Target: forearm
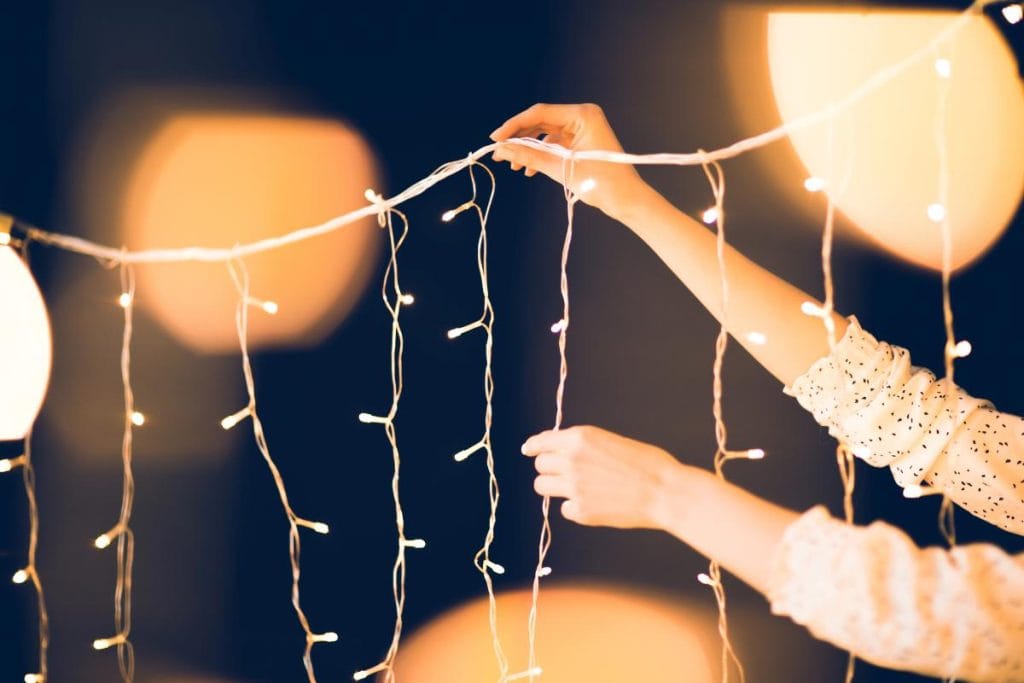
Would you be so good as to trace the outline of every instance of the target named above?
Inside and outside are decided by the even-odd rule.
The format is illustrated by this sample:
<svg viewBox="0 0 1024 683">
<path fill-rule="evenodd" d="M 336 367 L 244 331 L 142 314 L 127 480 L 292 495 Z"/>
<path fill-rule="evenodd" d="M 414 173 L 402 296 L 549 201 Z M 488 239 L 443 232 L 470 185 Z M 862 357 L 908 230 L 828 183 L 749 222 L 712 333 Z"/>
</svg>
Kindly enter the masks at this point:
<svg viewBox="0 0 1024 683">
<path fill-rule="evenodd" d="M 741 488 L 719 479 L 707 471 L 676 463 L 667 468 L 662 478 L 663 486 L 655 502 L 655 509 L 652 515 L 659 527 L 713 560 L 760 592 L 765 593 L 769 585 L 772 559 L 787 527 L 799 517 L 796 513 L 753 495 Z"/>
<path fill-rule="evenodd" d="M 829 353 L 828 337 L 821 319 L 801 312 L 801 304 L 814 298 L 748 259 L 726 244 L 725 258 L 729 289 L 727 329 L 762 365 L 785 385 L 789 385 L 815 361 Z M 628 198 L 614 215 L 637 234 L 666 264 L 697 298 L 717 319 L 722 320 L 721 280 L 716 251 L 715 235 L 698 222 L 680 211 L 655 191 L 648 188 L 642 194 Z M 832 313 L 836 337 L 841 338 L 847 323 L 844 317 Z M 764 344 L 756 335 L 753 342 L 748 335 L 753 332 L 763 335 Z"/>
</svg>

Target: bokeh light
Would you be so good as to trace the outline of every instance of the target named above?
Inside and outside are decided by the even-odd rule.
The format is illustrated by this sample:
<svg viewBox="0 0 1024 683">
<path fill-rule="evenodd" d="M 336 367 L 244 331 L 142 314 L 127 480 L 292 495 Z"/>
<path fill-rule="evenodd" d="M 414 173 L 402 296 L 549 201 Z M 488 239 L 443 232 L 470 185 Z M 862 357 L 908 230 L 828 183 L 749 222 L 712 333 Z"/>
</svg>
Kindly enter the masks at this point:
<svg viewBox="0 0 1024 683">
<path fill-rule="evenodd" d="M 640 593 L 623 587 L 555 585 L 545 587 L 538 612 L 537 649 L 545 683 L 576 683 L 580 681 L 643 681 L 647 683 L 704 683 L 714 680 L 708 654 L 711 644 L 704 641 L 714 632 L 706 611 L 669 597 Z M 479 599 L 442 615 L 412 635 L 400 650 L 395 671 L 397 679 L 409 683 L 441 683 L 498 680 L 498 668 L 491 645 L 486 599 Z M 510 674 L 523 670 L 528 657 L 527 620 L 531 602 L 529 590 L 502 593 L 498 597 L 499 632 L 504 650 L 511 664 Z"/>
<path fill-rule="evenodd" d="M 198 111 L 178 114 L 165 121 L 145 145 L 131 173 L 121 215 L 122 242 L 134 249 L 193 246 L 228 246 L 277 235 L 308 225 L 316 224 L 364 204 L 363 190 L 377 185 L 376 165 L 370 148 L 359 134 L 338 122 L 320 119 L 229 111 Z M 373 265 L 379 233 L 373 220 L 367 220 L 310 242 L 247 258 L 254 296 L 275 304 L 273 314 L 266 305 L 254 310 L 249 329 L 251 347 L 309 346 L 317 343 L 337 325 L 361 294 Z M 200 352 L 232 352 L 238 348 L 233 313 L 238 296 L 222 264 L 147 265 L 138 269 L 138 288 L 141 305 L 179 341 Z"/>
</svg>

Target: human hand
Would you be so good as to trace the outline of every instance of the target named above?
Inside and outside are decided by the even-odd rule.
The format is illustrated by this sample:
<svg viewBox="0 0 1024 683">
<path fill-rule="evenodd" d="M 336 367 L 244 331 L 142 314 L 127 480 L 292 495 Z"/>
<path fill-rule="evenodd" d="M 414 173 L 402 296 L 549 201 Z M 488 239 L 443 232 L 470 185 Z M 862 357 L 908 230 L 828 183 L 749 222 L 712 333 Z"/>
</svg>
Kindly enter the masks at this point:
<svg viewBox="0 0 1024 683">
<path fill-rule="evenodd" d="M 522 446 L 523 454 L 534 458 L 537 472 L 534 488 L 541 495 L 566 498 L 561 507 L 563 516 L 580 524 L 630 528 L 661 528 L 667 499 L 672 497 L 678 472 L 685 467 L 660 448 L 592 426 L 579 426 L 560 430 L 549 430 L 530 437 Z"/>
<path fill-rule="evenodd" d="M 491 139 L 500 143 L 511 138 L 540 136 L 542 141 L 578 151 L 591 150 L 622 152 L 622 147 L 601 108 L 594 104 L 555 105 L 551 104 L 536 104 L 507 120 L 490 135 Z M 645 199 L 646 194 L 653 191 L 631 165 L 594 161 L 578 161 L 575 165 L 569 187 L 581 200 L 601 210 L 613 218 L 621 220 L 632 205 Z M 529 177 L 539 172 L 560 183 L 565 182 L 568 169 L 564 160 L 554 154 L 513 143 L 500 144 L 492 156 L 495 161 L 508 161 L 514 171 L 525 168 L 525 174 Z M 594 182 L 593 188 L 582 191 L 581 183 L 588 178 Z"/>
</svg>

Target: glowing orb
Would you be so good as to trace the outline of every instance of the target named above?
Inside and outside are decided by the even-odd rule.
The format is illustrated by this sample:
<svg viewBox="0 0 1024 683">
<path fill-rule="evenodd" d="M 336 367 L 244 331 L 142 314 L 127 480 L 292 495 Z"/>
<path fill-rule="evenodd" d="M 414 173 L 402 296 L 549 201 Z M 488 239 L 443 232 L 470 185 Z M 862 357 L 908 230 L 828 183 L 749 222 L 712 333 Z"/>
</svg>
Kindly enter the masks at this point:
<svg viewBox="0 0 1024 683">
<path fill-rule="evenodd" d="M 196 246 L 228 247 L 277 235 L 320 222 L 364 205 L 363 190 L 376 186 L 375 162 L 369 147 L 357 133 L 336 122 L 307 118 L 221 113 L 200 113 L 175 116 L 163 125 L 144 148 L 131 175 L 121 221 L 123 240 L 132 249 Z M 251 309 L 249 336 L 252 346 L 314 345 L 335 328 L 359 296 L 372 268 L 379 231 L 373 218 L 306 242 L 246 258 L 254 305 Z M 238 297 L 224 264 L 191 264 L 141 265 L 137 270 L 140 304 L 178 340 L 199 351 L 224 352 L 238 349 L 233 311 Z"/>
</svg>

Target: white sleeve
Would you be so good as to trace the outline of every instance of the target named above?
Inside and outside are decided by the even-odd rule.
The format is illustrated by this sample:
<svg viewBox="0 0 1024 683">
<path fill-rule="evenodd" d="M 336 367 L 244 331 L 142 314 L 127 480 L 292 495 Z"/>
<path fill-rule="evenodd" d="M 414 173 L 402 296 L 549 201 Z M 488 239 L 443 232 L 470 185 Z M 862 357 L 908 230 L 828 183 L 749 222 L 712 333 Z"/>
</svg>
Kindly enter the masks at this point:
<svg viewBox="0 0 1024 683">
<path fill-rule="evenodd" d="M 999 412 L 989 403 L 972 397 L 958 387 L 947 397 L 945 380 L 937 379 L 929 370 L 911 366 L 908 350 L 879 341 L 862 329 L 853 317 L 846 332 L 831 354 L 821 359 L 784 391 L 798 400 L 830 434 L 851 449 L 855 455 L 876 467 L 889 466 L 897 483 L 903 487 L 923 483 L 938 488 L 962 508 L 1010 532 L 1024 535 L 1024 419 Z"/>
<path fill-rule="evenodd" d="M 860 528 L 833 519 L 820 505 L 806 513 L 788 527 L 774 558 L 767 596 L 774 614 L 787 615 L 814 635 L 878 665 L 944 678 L 948 677 L 984 682 L 1024 682 L 1024 555 L 1012 556 L 991 544 L 964 545 L 951 550 L 918 548 L 902 531 L 881 522 Z"/>
</svg>

